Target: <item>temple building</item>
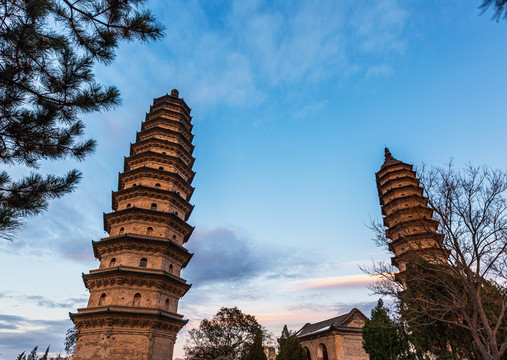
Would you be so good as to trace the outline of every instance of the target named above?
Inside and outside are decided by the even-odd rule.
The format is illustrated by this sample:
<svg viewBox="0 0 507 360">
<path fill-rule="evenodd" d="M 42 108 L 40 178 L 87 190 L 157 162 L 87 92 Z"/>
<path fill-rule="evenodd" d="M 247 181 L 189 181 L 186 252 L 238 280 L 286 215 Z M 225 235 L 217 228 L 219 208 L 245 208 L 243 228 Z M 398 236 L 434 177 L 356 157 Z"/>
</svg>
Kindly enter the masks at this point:
<svg viewBox="0 0 507 360">
<path fill-rule="evenodd" d="M 349 313 L 313 324 L 309 323 L 305 324 L 296 334 L 307 355 L 307 360 L 368 360 L 369 358 L 362 346 L 362 328 L 367 318 L 360 310 L 354 307 Z"/>
<path fill-rule="evenodd" d="M 428 206 L 428 198 L 423 195 L 423 189 L 420 185 L 420 181 L 417 177 L 412 165 L 407 164 L 395 159 L 386 147 L 385 152 L 385 160 L 381 168 L 376 174 L 376 181 L 384 224 L 386 228 L 386 237 L 390 240 L 389 249 L 394 255 L 391 263 L 401 271 L 397 275 L 397 280 L 403 283 L 403 273 L 411 259 L 422 256 L 431 262 L 444 258 L 441 245 L 443 235 L 437 233 L 439 222 L 432 218 L 433 212 Z"/>
<path fill-rule="evenodd" d="M 114 360 L 147 360 L 172 359 L 173 349 L 177 334 L 187 321 L 178 312 L 178 301 L 191 287 L 179 275 L 192 256 L 184 246 L 194 229 L 187 222 L 194 207 L 188 203 L 194 190 L 191 184 L 195 174 L 192 169 L 194 161 L 192 154 L 194 149 L 190 109 L 174 88 L 170 94 L 155 99 L 130 150 L 130 155 L 124 159 L 124 171 L 119 174 L 118 189 L 112 193 L 112 212 L 104 214 L 104 230 L 110 235 L 93 243 L 94 256 L 100 261 L 99 268 L 83 275 L 83 281 L 90 294 L 87 307 L 69 315 L 79 331 L 73 360 L 103 359 Z"/>
</svg>

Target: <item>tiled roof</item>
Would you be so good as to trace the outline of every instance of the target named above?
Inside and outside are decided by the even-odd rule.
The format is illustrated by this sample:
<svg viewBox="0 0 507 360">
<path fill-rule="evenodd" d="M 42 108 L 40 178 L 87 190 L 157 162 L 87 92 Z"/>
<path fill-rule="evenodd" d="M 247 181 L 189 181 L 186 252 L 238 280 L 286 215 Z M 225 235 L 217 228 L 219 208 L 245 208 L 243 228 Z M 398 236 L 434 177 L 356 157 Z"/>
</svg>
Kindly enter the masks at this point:
<svg viewBox="0 0 507 360">
<path fill-rule="evenodd" d="M 346 327 L 349 320 L 352 319 L 355 314 L 359 314 L 361 318 L 365 319 L 367 318 L 361 311 L 354 307 L 349 313 L 345 314 L 326 320 L 312 324 L 310 323 L 305 324 L 296 334 L 299 338 L 312 335 L 329 331 L 341 327 L 341 328 Z"/>
</svg>

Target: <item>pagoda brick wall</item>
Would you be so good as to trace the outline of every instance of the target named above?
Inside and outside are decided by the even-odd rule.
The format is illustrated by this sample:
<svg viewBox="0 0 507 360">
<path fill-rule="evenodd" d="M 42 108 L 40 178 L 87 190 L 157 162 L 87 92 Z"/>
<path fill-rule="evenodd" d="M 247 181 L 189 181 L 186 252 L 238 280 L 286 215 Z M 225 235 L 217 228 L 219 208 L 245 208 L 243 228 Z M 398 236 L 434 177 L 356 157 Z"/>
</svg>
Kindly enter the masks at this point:
<svg viewBox="0 0 507 360">
<path fill-rule="evenodd" d="M 130 150 L 129 156 L 124 159 L 124 171 L 119 174 L 118 189 L 112 193 L 112 212 L 104 214 L 104 229 L 109 236 L 92 243 L 95 257 L 100 261 L 99 267 L 83 275 L 83 281 L 90 294 L 87 306 L 70 315 L 78 330 L 74 360 L 106 359 L 111 360 L 153 360 L 172 359 L 173 349 L 177 333 L 187 323 L 178 312 L 178 301 L 191 287 L 180 275 L 192 256 L 184 246 L 194 229 L 187 222 L 194 207 L 189 203 L 194 189 L 191 185 L 195 173 L 191 170 L 194 163 L 190 110 L 176 89 L 171 94 L 155 99 Z"/>
</svg>

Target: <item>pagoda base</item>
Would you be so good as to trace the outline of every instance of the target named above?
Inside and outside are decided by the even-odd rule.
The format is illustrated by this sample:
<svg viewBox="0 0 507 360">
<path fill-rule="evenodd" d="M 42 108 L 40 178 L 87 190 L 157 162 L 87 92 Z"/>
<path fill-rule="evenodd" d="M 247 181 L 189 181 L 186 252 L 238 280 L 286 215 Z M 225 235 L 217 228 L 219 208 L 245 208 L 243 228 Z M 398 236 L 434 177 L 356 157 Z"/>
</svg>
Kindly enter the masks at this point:
<svg viewBox="0 0 507 360">
<path fill-rule="evenodd" d="M 73 360 L 97 360 L 101 359 L 114 360 L 165 360 L 172 359 L 174 345 L 178 331 L 185 325 L 186 321 L 158 313 L 142 313 L 104 310 L 102 311 L 71 314 L 71 318 L 78 329 L 77 340 Z"/>
</svg>

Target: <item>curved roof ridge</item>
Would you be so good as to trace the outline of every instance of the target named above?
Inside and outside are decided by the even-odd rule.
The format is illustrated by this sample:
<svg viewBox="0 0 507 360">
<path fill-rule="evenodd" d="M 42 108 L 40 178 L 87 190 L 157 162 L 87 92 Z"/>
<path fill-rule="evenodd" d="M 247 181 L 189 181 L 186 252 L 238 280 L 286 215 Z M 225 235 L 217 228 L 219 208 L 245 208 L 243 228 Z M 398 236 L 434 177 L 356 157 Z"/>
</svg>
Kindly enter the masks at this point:
<svg viewBox="0 0 507 360">
<path fill-rule="evenodd" d="M 314 323 L 307 323 L 295 334 L 299 337 L 305 336 L 326 331 L 331 330 L 331 327 L 341 327 L 345 324 L 357 314 L 364 319 L 368 319 L 360 310 L 356 308 L 352 308 L 348 313 L 337 316 L 329 319 Z"/>
</svg>

